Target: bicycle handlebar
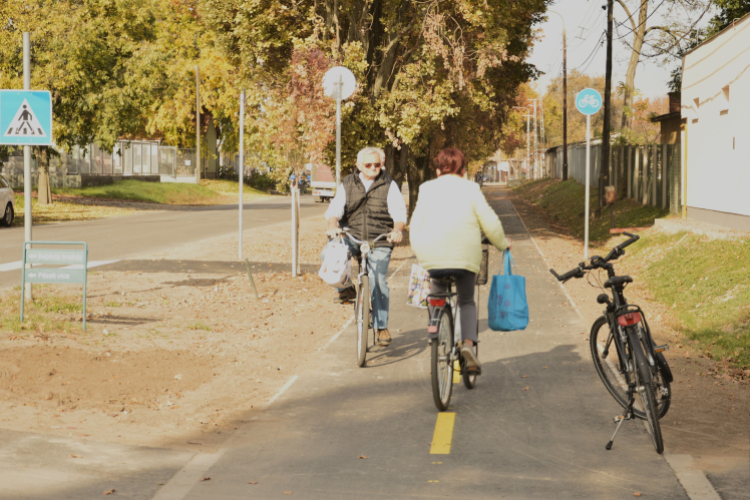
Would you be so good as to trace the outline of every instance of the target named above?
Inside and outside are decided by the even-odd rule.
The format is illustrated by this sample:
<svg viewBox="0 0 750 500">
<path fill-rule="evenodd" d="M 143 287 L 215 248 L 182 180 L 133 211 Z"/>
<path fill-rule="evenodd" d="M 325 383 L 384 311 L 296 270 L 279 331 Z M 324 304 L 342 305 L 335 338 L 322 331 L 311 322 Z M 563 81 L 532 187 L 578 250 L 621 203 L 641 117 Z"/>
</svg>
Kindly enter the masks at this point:
<svg viewBox="0 0 750 500">
<path fill-rule="evenodd" d="M 365 243 L 365 241 L 361 241 L 359 240 L 351 234 L 350 229 L 351 228 L 342 228 L 341 232 L 347 234 L 352 240 L 353 241 L 358 244 L 361 245 Z M 383 233 L 375 238 L 373 241 L 373 244 L 378 241 L 389 236 L 390 233 Z"/>
<path fill-rule="evenodd" d="M 584 262 L 579 263 L 577 267 L 560 276 L 553 268 L 549 270 L 557 280 L 564 283 L 572 278 L 581 278 L 585 275 L 585 271 L 601 268 L 605 267 L 610 260 L 616 260 L 625 253 L 624 248 L 636 242 L 640 237 L 631 233 L 626 232 L 622 233 L 630 238 L 616 246 L 603 258 L 599 256 L 592 256 L 588 265 Z"/>
</svg>

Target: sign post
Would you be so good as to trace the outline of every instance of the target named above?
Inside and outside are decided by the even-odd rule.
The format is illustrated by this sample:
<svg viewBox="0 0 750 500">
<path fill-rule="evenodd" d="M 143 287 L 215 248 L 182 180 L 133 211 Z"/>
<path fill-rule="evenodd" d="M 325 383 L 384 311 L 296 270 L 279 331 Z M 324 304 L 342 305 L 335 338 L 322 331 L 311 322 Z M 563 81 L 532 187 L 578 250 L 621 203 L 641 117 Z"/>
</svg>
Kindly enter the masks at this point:
<svg viewBox="0 0 750 500">
<path fill-rule="evenodd" d="M 601 95 L 594 89 L 587 88 L 580 91 L 576 97 L 576 106 L 579 111 L 586 116 L 586 144 L 585 199 L 585 226 L 584 259 L 588 259 L 589 239 L 590 196 L 590 120 L 591 116 L 600 110 L 602 103 Z"/>
<path fill-rule="evenodd" d="M 26 243 L 32 240 L 32 195 L 31 146 L 48 146 L 53 144 L 52 133 L 52 111 L 51 96 L 49 91 L 31 91 L 30 64 L 30 33 L 23 32 L 23 70 L 24 90 L 0 90 L 0 145 L 24 146 L 24 234 Z M 25 300 L 32 301 L 32 292 L 31 283 L 24 285 L 23 295 Z"/>
<path fill-rule="evenodd" d="M 326 95 L 336 100 L 336 191 L 341 181 L 341 101 L 351 96 L 356 88 L 356 79 L 350 70 L 341 66 L 337 66 L 327 71 L 323 79 L 323 85 Z"/>
<path fill-rule="evenodd" d="M 239 231 L 238 246 L 239 260 L 243 260 L 243 195 L 244 173 L 244 126 L 245 104 L 245 90 L 242 90 L 240 98 L 240 135 L 238 180 L 239 180 Z"/>
</svg>

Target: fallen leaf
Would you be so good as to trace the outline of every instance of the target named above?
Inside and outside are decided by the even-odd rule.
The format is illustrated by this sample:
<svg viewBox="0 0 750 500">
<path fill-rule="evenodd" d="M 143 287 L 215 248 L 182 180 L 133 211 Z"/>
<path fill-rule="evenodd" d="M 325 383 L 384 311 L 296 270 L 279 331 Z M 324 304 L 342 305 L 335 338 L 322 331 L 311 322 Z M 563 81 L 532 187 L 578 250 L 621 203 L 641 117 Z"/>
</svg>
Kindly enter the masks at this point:
<svg viewBox="0 0 750 500">
<path fill-rule="evenodd" d="M 635 492 L 633 496 L 637 497 L 641 497 L 642 495 L 642 493 L 640 492 Z"/>
<path fill-rule="evenodd" d="M 370 457 L 364 456 L 366 455 L 361 455 L 357 457 L 360 459 L 367 459 Z"/>
<path fill-rule="evenodd" d="M 208 481 L 212 479 L 209 477 L 205 477 L 200 480 L 201 482 L 206 481 Z"/>
<path fill-rule="evenodd" d="M 543 369 L 547 369 L 549 367 L 545 366 L 544 365 Z"/>
<path fill-rule="evenodd" d="M 248 484 L 251 484 L 254 485 L 259 483 L 256 481 L 249 481 Z"/>
<path fill-rule="evenodd" d="M 114 494 L 116 490 L 115 489 L 112 489 L 105 491 L 101 494 L 105 495 L 109 495 Z"/>
<path fill-rule="evenodd" d="M 293 493 L 290 491 L 284 491 L 283 494 L 287 495 L 291 495 Z"/>
<path fill-rule="evenodd" d="M 529 391 L 530 386 L 526 386 L 523 390 L 524 391 Z"/>
<path fill-rule="evenodd" d="M 82 458 L 82 456 L 74 454 L 71 454 L 67 456 L 70 458 Z"/>
<path fill-rule="evenodd" d="M 529 375 L 525 375 L 521 376 L 521 378 L 527 378 L 528 376 Z"/>
</svg>

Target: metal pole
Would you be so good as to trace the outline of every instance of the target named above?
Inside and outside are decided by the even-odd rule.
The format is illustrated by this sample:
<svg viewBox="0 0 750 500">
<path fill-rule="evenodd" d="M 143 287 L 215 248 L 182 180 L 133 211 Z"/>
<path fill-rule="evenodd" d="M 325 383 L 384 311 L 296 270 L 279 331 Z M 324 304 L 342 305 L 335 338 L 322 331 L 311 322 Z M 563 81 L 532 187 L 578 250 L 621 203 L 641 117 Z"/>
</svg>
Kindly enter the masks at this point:
<svg viewBox="0 0 750 500">
<path fill-rule="evenodd" d="M 564 17 L 558 12 L 551 10 L 548 11 L 559 16 L 563 24 L 563 94 L 562 98 L 563 102 L 563 160 L 562 179 L 563 181 L 568 179 L 568 165 L 567 142 L 567 55 L 566 32 L 566 27 Z"/>
<path fill-rule="evenodd" d="M 527 121 L 527 148 L 526 163 L 527 173 L 530 168 L 530 120 L 531 116 L 532 115 L 528 114 L 526 115 Z"/>
<path fill-rule="evenodd" d="M 534 137 L 534 179 L 540 178 L 539 173 L 539 162 L 538 141 L 538 133 L 537 104 L 538 99 L 534 99 Z"/>
<path fill-rule="evenodd" d="M 587 115 L 586 120 L 587 120 L 586 137 L 586 161 L 585 184 L 585 233 L 584 256 L 584 260 L 588 259 L 589 237 L 589 226 L 590 204 L 590 119 L 591 121 L 590 115 Z"/>
<path fill-rule="evenodd" d="M 200 135 L 201 122 L 200 99 L 199 82 L 200 84 L 199 67 L 197 64 L 195 68 L 196 78 L 196 164 L 195 177 L 196 183 L 199 183 L 201 176 L 201 158 Z"/>
<path fill-rule="evenodd" d="M 599 209 L 603 209 L 604 199 L 604 192 L 606 187 L 612 183 L 609 175 L 610 163 L 610 143 L 611 101 L 612 71 L 612 40 L 613 18 L 613 0 L 607 0 L 607 44 L 605 70 L 604 114 L 602 137 L 601 159 L 599 181 Z"/>
<path fill-rule="evenodd" d="M 31 161 L 31 147 L 27 145 L 23 147 L 24 155 L 24 233 L 26 242 L 32 241 L 32 184 Z M 30 73 L 30 32 L 23 32 L 23 72 L 24 90 L 31 90 Z M 33 299 L 31 283 L 25 283 L 24 295 L 25 301 L 32 301 Z M 32 267 L 28 263 L 26 267 Z"/>
<path fill-rule="evenodd" d="M 292 246 L 292 277 L 297 277 L 297 244 L 296 231 L 297 225 L 296 214 L 296 208 L 295 193 L 296 189 L 294 185 L 291 188 L 291 196 L 292 222 L 291 226 Z"/>
<path fill-rule="evenodd" d="M 341 182 L 341 98 L 343 87 L 343 83 L 341 75 L 339 75 L 338 87 L 336 97 L 336 191 Z"/>
<path fill-rule="evenodd" d="M 244 125 L 245 103 L 245 90 L 242 90 L 240 98 L 240 134 L 239 157 L 238 179 L 239 181 L 239 205 L 238 209 L 239 213 L 239 228 L 238 249 L 239 259 L 243 260 L 243 198 L 244 176 Z"/>
</svg>

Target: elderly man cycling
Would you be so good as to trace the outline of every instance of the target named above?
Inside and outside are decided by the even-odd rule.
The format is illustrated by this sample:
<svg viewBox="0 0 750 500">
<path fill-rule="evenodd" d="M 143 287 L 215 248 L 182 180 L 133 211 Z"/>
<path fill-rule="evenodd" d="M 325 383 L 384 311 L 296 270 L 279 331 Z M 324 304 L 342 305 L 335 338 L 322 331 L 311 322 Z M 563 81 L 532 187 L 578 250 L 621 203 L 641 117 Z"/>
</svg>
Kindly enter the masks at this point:
<svg viewBox="0 0 750 500">
<path fill-rule="evenodd" d="M 402 241 L 402 232 L 407 220 L 407 211 L 402 194 L 396 183 L 388 176 L 383 167 L 385 160 L 385 154 L 380 148 L 368 147 L 358 152 L 357 159 L 357 171 L 344 177 L 325 215 L 328 225 L 327 235 L 334 237 L 341 232 L 341 227 L 347 227 L 353 236 L 359 240 L 370 241 L 382 234 L 389 233 L 388 239 L 375 242 L 374 248 L 369 255 L 368 268 L 372 289 L 372 303 L 373 327 L 377 333 L 378 342 L 382 347 L 391 344 L 391 337 L 388 328 L 389 302 L 389 289 L 387 279 L 387 273 L 393 245 Z M 356 291 L 353 286 L 345 289 L 340 289 L 336 301 L 344 302 L 356 298 Z M 359 246 L 346 237 L 346 241 L 354 255 L 359 254 Z"/>
</svg>

